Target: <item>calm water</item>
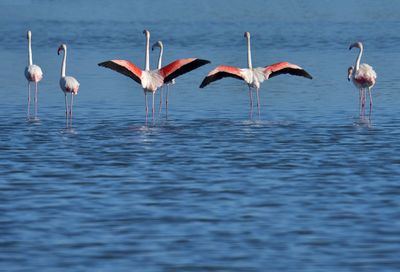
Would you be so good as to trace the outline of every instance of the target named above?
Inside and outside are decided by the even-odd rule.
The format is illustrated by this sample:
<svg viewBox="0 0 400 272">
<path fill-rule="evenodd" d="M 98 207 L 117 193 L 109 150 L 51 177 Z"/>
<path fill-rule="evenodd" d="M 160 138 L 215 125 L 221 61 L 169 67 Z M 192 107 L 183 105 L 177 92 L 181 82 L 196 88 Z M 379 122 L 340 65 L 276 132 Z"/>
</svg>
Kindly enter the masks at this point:
<svg viewBox="0 0 400 272">
<path fill-rule="evenodd" d="M 0 271 L 400 271 L 400 142 L 399 74 L 397 62 L 400 58 L 400 4 L 393 1 L 306 1 L 251 1 L 251 7 L 241 1 L 127 1 L 117 4 L 111 1 L 18 1 L 4 0 L 0 5 L 0 93 Z M 144 62 L 144 37 L 141 31 L 146 28 L 152 32 L 152 42 L 162 39 L 165 45 L 165 62 L 184 57 L 199 57 L 211 60 L 211 64 L 179 78 L 170 91 L 170 109 L 168 119 L 163 115 L 153 123 L 144 124 L 144 93 L 132 80 L 96 65 L 100 61 L 118 58 L 129 59 L 141 66 Z M 261 92 L 261 117 L 249 120 L 247 87 L 234 79 L 221 80 L 203 89 L 197 88 L 205 74 L 218 64 L 246 66 L 244 30 L 252 33 L 253 65 L 260 66 L 284 60 L 299 64 L 314 76 L 313 80 L 282 75 L 264 83 Z M 374 66 L 378 74 L 378 82 L 374 89 L 374 111 L 371 117 L 360 118 L 358 114 L 358 92 L 346 79 L 346 69 L 355 62 L 357 51 L 348 51 L 349 44 L 361 39 L 365 46 L 364 61 Z M 25 33 L 27 29 L 33 30 L 33 61 L 41 66 L 45 75 L 40 85 L 39 120 L 29 122 L 26 118 L 27 85 L 23 73 L 27 59 Z M 82 85 L 76 100 L 73 128 L 65 129 L 63 96 L 58 85 L 61 57 L 55 53 L 61 41 L 69 45 L 67 73 L 76 77 Z M 153 54 L 152 65 L 157 63 Z"/>
</svg>

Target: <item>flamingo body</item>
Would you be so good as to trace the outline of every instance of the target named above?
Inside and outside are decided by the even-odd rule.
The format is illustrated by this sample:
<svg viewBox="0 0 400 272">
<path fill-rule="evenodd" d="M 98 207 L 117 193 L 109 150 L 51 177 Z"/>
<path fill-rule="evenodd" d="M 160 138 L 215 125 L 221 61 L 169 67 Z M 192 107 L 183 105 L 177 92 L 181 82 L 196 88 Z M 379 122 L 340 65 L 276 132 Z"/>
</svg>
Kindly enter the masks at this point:
<svg viewBox="0 0 400 272">
<path fill-rule="evenodd" d="M 33 82 L 39 82 L 43 77 L 43 73 L 41 69 L 38 65 L 32 64 L 33 65 L 28 65 L 25 69 L 25 76 L 28 81 Z"/>
<path fill-rule="evenodd" d="M 79 88 L 80 84 L 79 83 L 74 77 L 70 76 L 63 76 L 65 77 L 61 77 L 59 82 L 61 90 L 65 93 L 71 93 L 75 95 L 77 95 Z"/>
<path fill-rule="evenodd" d="M 375 85 L 377 76 L 376 73 L 370 65 L 363 63 L 364 64 L 360 64 L 359 70 L 355 71 L 353 70 L 354 75 L 352 75 L 352 79 L 351 77 L 353 83 L 358 89 L 363 88 L 371 88 Z"/>
</svg>

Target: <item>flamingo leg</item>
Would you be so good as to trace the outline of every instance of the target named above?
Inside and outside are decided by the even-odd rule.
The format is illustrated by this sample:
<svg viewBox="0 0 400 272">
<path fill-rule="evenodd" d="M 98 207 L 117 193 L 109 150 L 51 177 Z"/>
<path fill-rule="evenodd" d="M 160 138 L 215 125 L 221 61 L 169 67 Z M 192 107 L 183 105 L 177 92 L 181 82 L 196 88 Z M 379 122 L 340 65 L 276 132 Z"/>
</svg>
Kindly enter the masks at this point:
<svg viewBox="0 0 400 272">
<path fill-rule="evenodd" d="M 361 116 L 362 110 L 362 89 L 359 89 L 359 113 Z"/>
<path fill-rule="evenodd" d="M 365 114 L 365 110 L 366 98 L 366 91 L 367 90 L 363 89 L 363 104 L 362 102 L 363 106 L 363 114 Z"/>
<path fill-rule="evenodd" d="M 147 123 L 148 109 L 148 102 L 147 95 L 146 91 L 144 92 L 145 96 L 145 109 L 146 117 L 146 121 Z"/>
<path fill-rule="evenodd" d="M 30 83 L 28 80 L 28 100 L 27 113 L 28 119 L 30 115 L 30 109 L 31 97 L 30 92 L 31 94 L 30 87 Z"/>
<path fill-rule="evenodd" d="M 260 103 L 259 92 L 259 88 L 256 88 L 257 100 L 257 102 L 258 114 L 260 118 Z"/>
<path fill-rule="evenodd" d="M 68 127 L 68 104 L 67 95 L 68 94 L 64 93 L 65 97 L 65 109 L 66 123 L 66 127 Z"/>
<path fill-rule="evenodd" d="M 73 103 L 73 99 L 74 95 L 72 91 L 71 93 L 71 97 L 70 101 L 71 99 L 70 106 L 70 125 L 72 128 L 72 115 Z"/>
<path fill-rule="evenodd" d="M 371 88 L 368 88 L 370 103 L 370 113 L 371 115 L 373 103 L 371 91 Z"/>
<path fill-rule="evenodd" d="M 160 88 L 160 97 L 159 112 L 159 116 L 161 114 L 162 106 L 163 91 L 163 88 Z"/>
<path fill-rule="evenodd" d="M 152 118 L 154 123 L 155 108 L 154 104 L 155 105 L 154 101 L 155 99 L 155 92 L 156 91 L 152 92 Z"/>
<path fill-rule="evenodd" d="M 35 119 L 37 118 L 38 104 L 38 84 L 39 83 L 35 82 L 35 95 L 34 99 L 35 113 Z"/>
<path fill-rule="evenodd" d="M 253 103 L 253 96 L 251 87 L 249 85 L 249 89 L 250 105 L 250 119 L 252 119 Z"/>
<path fill-rule="evenodd" d="M 166 97 L 166 114 L 168 117 L 168 100 L 169 88 L 169 84 L 167 84 Z"/>
</svg>

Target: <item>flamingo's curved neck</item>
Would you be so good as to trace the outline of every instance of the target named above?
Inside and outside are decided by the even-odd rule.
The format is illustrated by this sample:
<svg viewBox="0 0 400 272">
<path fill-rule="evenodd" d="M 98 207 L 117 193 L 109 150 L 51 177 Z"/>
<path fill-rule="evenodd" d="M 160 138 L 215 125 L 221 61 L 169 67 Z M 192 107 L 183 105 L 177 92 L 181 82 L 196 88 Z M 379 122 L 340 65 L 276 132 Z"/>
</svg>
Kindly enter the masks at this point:
<svg viewBox="0 0 400 272">
<path fill-rule="evenodd" d="M 160 44 L 160 52 L 158 62 L 158 69 L 161 69 L 162 65 L 163 50 L 163 46 L 164 45 Z"/>
<path fill-rule="evenodd" d="M 149 56 L 150 44 L 149 45 L 150 41 L 150 33 L 148 32 L 146 32 L 146 45 L 145 62 L 145 70 L 148 71 L 150 70 Z"/>
<path fill-rule="evenodd" d="M 248 63 L 248 68 L 251 69 L 252 69 L 252 64 L 251 49 L 250 40 L 250 36 L 247 36 L 247 47 Z"/>
<path fill-rule="evenodd" d="M 63 61 L 62 62 L 61 73 L 61 77 L 65 77 L 66 75 L 66 64 L 67 52 L 67 48 L 65 47 L 63 51 L 64 51 Z"/>
<path fill-rule="evenodd" d="M 32 55 L 31 41 L 31 37 L 29 35 L 28 40 L 28 61 L 29 65 L 32 65 L 33 64 Z"/>
<path fill-rule="evenodd" d="M 356 60 L 355 67 L 355 71 L 358 71 L 359 70 L 360 62 L 363 52 L 363 47 L 361 44 L 360 49 L 360 51 Z"/>
</svg>

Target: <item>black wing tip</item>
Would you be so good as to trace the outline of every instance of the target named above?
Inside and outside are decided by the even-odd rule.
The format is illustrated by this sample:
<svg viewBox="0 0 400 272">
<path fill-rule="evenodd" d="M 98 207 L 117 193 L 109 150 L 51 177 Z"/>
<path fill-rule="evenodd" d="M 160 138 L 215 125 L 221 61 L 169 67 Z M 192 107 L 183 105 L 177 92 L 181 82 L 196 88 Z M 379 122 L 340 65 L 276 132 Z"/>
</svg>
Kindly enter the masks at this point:
<svg viewBox="0 0 400 272">
<path fill-rule="evenodd" d="M 301 76 L 309 79 L 313 79 L 313 77 L 305 70 L 301 68 L 298 73 L 295 73 L 295 75 Z"/>
<path fill-rule="evenodd" d="M 207 76 L 206 79 L 205 77 L 199 87 L 199 88 L 203 88 L 209 84 L 209 82 L 207 82 L 207 78 L 208 80 Z"/>
<path fill-rule="evenodd" d="M 304 77 L 305 77 L 309 79 L 313 79 L 313 78 L 307 71 L 303 70 L 304 72 Z"/>
<path fill-rule="evenodd" d="M 203 65 L 211 63 L 211 61 L 203 59 L 197 59 L 197 61 Z"/>
<path fill-rule="evenodd" d="M 109 61 L 105 61 L 97 64 L 99 66 L 106 67 L 107 64 L 111 62 Z"/>
</svg>

